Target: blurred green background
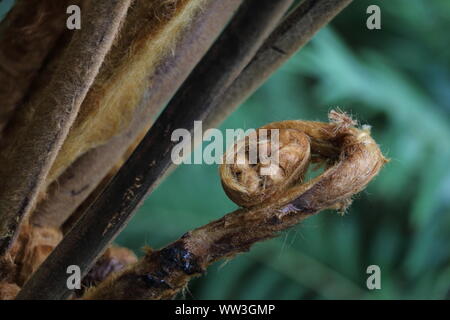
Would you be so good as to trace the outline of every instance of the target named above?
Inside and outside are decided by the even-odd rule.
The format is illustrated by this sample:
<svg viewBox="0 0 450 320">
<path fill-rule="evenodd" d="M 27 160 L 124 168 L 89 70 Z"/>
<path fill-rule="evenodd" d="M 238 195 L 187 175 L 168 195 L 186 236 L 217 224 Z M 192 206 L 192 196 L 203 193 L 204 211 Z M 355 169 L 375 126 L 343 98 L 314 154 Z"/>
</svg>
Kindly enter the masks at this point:
<svg viewBox="0 0 450 320">
<path fill-rule="evenodd" d="M 356 0 L 338 17 L 282 68 L 223 124 L 222 128 L 255 128 L 269 122 L 287 119 L 327 120 L 327 112 L 336 106 L 348 112 L 364 123 L 372 125 L 373 135 L 391 161 L 365 191 L 358 195 L 345 217 L 330 211 L 321 213 L 275 239 L 255 246 L 251 251 L 225 263 L 218 263 L 210 268 L 206 275 L 191 282 L 184 298 L 193 299 L 439 299 L 450 298 L 450 36 L 450 0 Z M 185 232 L 222 216 L 237 207 L 226 196 L 221 188 L 217 166 L 203 165 L 185 165 L 180 167 L 157 188 L 117 240 L 119 244 L 132 248 L 142 255 L 141 248 L 146 245 L 157 248 L 177 239 Z M 373 3 L 379 5 L 382 12 L 382 29 L 371 31 L 366 28 L 366 8 Z M 381 290 L 369 291 L 366 287 L 366 268 L 373 263 L 381 267 Z M 3 12 L 12 1 L 3 0 L 0 5 Z"/>
</svg>

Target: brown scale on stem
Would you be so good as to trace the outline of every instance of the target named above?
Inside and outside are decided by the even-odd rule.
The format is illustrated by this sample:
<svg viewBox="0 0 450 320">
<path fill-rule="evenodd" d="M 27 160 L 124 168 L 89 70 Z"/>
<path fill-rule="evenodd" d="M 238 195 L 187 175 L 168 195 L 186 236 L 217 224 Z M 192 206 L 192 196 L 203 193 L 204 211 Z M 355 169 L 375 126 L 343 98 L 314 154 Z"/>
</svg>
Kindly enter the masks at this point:
<svg viewBox="0 0 450 320">
<path fill-rule="evenodd" d="M 234 164 L 223 164 L 220 169 L 223 186 L 229 196 L 238 204 L 245 207 L 228 214 L 220 219 L 185 234 L 182 238 L 162 249 L 148 252 L 142 260 L 120 273 L 112 276 L 85 295 L 84 299 L 170 299 L 186 286 L 191 278 L 202 274 L 210 264 L 222 259 L 230 258 L 249 249 L 254 243 L 275 237 L 282 231 L 294 226 L 304 219 L 325 209 L 344 210 L 350 203 L 352 196 L 363 190 L 376 175 L 387 161 L 367 129 L 356 128 L 356 123 L 345 113 L 330 111 L 330 123 L 303 121 L 294 120 L 271 123 L 259 129 L 280 129 L 280 140 L 279 144 L 280 160 L 273 171 L 275 177 L 266 178 L 259 174 L 260 164 L 245 166 Z M 325 172 L 307 182 L 301 182 L 311 158 L 325 165 Z M 249 158 L 249 143 L 244 142 L 245 150 L 245 158 Z M 252 195 L 260 201 L 253 204 Z M 266 185 L 259 183 L 263 179 L 268 180 Z M 240 148 L 233 148 L 232 152 L 237 152 Z M 243 175 L 253 177 L 247 179 Z M 258 183 L 254 184 L 254 178 Z"/>
</svg>

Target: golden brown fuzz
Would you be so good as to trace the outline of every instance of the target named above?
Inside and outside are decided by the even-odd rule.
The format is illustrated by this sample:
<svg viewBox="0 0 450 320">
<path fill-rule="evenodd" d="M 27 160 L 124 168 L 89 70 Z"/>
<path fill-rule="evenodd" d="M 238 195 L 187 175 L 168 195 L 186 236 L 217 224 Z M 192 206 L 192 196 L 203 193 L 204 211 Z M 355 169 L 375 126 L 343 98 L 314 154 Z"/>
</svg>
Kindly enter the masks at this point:
<svg viewBox="0 0 450 320">
<path fill-rule="evenodd" d="M 194 15 L 199 12 L 206 0 L 136 0 L 130 9 L 118 39 L 103 63 L 101 70 L 82 105 L 76 120 L 54 163 L 47 180 L 47 185 L 53 181 L 76 159 L 88 150 L 104 143 L 126 128 L 132 119 L 133 112 L 137 107 L 145 88 L 151 85 L 152 74 L 162 57 L 171 54 L 179 35 L 183 29 L 189 27 L 189 23 Z"/>
<path fill-rule="evenodd" d="M 16 296 L 20 290 L 20 287 L 13 283 L 1 282 L 0 283 L 0 301 L 3 300 L 13 300 Z"/>
<path fill-rule="evenodd" d="M 16 267 L 15 277 L 15 281 L 19 286 L 23 285 L 26 281 L 47 257 L 56 246 L 62 239 L 62 234 L 58 229 L 36 227 L 29 225 L 24 225 L 21 229 L 17 240 L 11 250 L 11 255 L 13 256 Z"/>
<path fill-rule="evenodd" d="M 0 300 L 9 300 L 14 299 L 17 294 L 20 290 L 20 288 L 47 257 L 62 238 L 62 233 L 58 230 L 51 228 L 34 227 L 27 224 L 22 226 L 17 240 L 12 248 L 4 257 L 0 258 Z"/>
</svg>

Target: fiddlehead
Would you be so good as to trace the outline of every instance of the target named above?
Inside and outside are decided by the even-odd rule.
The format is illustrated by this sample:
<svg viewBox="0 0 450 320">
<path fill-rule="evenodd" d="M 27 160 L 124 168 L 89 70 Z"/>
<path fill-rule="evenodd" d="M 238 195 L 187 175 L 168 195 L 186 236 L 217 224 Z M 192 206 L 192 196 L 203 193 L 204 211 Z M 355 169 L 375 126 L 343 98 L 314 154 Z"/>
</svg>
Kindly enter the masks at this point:
<svg viewBox="0 0 450 320">
<path fill-rule="evenodd" d="M 234 146 L 226 157 L 236 159 L 234 163 L 222 165 L 220 169 L 222 184 L 228 196 L 237 204 L 244 207 L 275 207 L 280 206 L 282 211 L 299 210 L 319 211 L 328 208 L 343 208 L 347 206 L 352 195 L 361 191 L 378 172 L 386 161 L 376 143 L 371 137 L 368 127 L 361 129 L 356 127 L 357 123 L 344 113 L 331 111 L 329 115 L 330 123 L 293 120 L 272 123 L 258 129 L 258 134 L 262 129 L 279 131 L 279 145 L 277 150 L 272 151 L 278 152 L 278 160 L 276 164 L 270 163 L 263 164 L 260 160 L 255 164 L 250 164 L 249 159 L 253 150 L 270 143 L 267 138 L 261 139 L 259 133 L 253 142 L 247 137 L 236 145 L 240 145 L 239 149 Z M 322 174 L 308 182 L 302 183 L 306 171 L 311 161 L 324 165 L 326 169 Z M 270 171 L 263 174 L 262 170 L 269 167 Z M 261 150 L 257 150 L 259 155 Z"/>
<path fill-rule="evenodd" d="M 260 158 L 255 165 L 248 162 L 252 148 L 250 140 L 245 139 L 230 150 L 236 154 L 235 159 L 242 156 L 241 163 L 224 164 L 220 169 L 223 186 L 227 193 L 235 202 L 244 207 L 228 214 L 220 219 L 187 233 L 178 240 L 162 249 L 148 252 L 146 256 L 135 265 L 115 276 L 108 279 L 87 293 L 85 299 L 169 299 L 182 290 L 193 276 L 202 274 L 210 264 L 221 259 L 230 258 L 241 252 L 248 251 L 253 244 L 276 236 L 281 232 L 297 224 L 306 218 L 324 209 L 331 208 L 342 210 L 348 205 L 352 196 L 363 189 L 378 172 L 386 161 L 377 144 L 371 137 L 367 128 L 360 129 L 355 127 L 356 123 L 345 114 L 332 111 L 329 116 L 331 123 L 299 121 L 286 121 L 269 124 L 258 130 L 256 136 L 256 145 L 270 144 L 266 138 L 260 138 L 261 129 L 279 129 L 279 160 L 275 167 L 271 167 L 272 163 L 263 164 Z M 306 182 L 301 181 L 310 162 L 319 162 L 325 164 L 325 171 L 320 175 Z M 260 174 L 262 168 L 268 168 L 273 174 L 266 177 Z"/>
<path fill-rule="evenodd" d="M 263 127 L 254 134 L 248 136 L 234 145 L 225 156 L 226 162 L 220 168 L 220 174 L 223 187 L 228 196 L 237 204 L 244 207 L 250 207 L 269 200 L 294 182 L 302 179 L 310 161 L 310 145 L 308 136 L 302 132 L 291 128 L 287 129 L 282 128 L 277 131 L 268 131 Z M 267 157 L 277 153 L 278 159 L 277 164 L 262 158 L 263 150 Z M 276 133 L 276 143 L 273 143 L 271 133 Z"/>
</svg>

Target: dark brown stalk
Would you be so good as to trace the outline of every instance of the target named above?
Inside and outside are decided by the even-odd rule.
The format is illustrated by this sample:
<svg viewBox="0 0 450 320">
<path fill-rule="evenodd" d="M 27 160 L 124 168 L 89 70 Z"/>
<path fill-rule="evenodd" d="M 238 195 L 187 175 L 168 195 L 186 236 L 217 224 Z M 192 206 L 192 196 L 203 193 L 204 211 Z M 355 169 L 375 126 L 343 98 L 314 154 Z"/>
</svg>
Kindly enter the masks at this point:
<svg viewBox="0 0 450 320">
<path fill-rule="evenodd" d="M 3 129 L 7 124 L 18 105 L 22 102 L 38 72 L 41 68 L 47 56 L 53 49 L 58 39 L 66 28 L 66 9 L 69 4 L 80 4 L 82 0 L 71 1 L 65 0 L 18 0 L 0 25 L 0 136 Z"/>
<path fill-rule="evenodd" d="M 19 225 L 32 207 L 41 186 L 71 125 L 75 119 L 80 106 L 99 69 L 104 58 L 111 46 L 130 4 L 131 0 L 94 1 L 82 11 L 82 29 L 76 32 L 58 64 L 55 74 L 46 87 L 33 94 L 25 109 L 29 112 L 30 120 L 29 124 L 17 129 L 1 154 L 0 213 L 0 256 L 2 256 L 11 245 L 16 236 Z"/>
<path fill-rule="evenodd" d="M 40 201 L 31 216 L 31 221 L 34 225 L 60 227 L 66 220 L 88 197 L 115 165 L 119 162 L 127 150 L 149 127 L 157 113 L 162 107 L 174 94 L 220 33 L 240 5 L 243 0 L 211 0 L 202 8 L 201 13 L 194 17 L 188 29 L 184 31 L 172 53 L 163 59 L 152 76 L 151 85 L 146 91 L 130 125 L 126 130 L 105 144 L 89 151 L 78 159 L 64 172 L 60 178 L 49 186 L 46 197 Z"/>
<path fill-rule="evenodd" d="M 304 0 L 280 25 L 271 35 L 249 64 L 222 97 L 220 106 L 217 108 L 218 112 L 212 113 L 205 122 L 205 127 L 217 127 L 225 119 L 244 101 L 259 87 L 285 62 L 300 49 L 324 26 L 329 22 L 347 6 L 353 1 L 351 0 Z"/>
<path fill-rule="evenodd" d="M 288 139 L 284 153 L 292 153 L 286 159 L 292 162 L 297 152 L 309 158 L 309 149 L 312 156 L 319 156 L 325 164 L 331 159 L 334 164 L 318 177 L 306 183 L 289 184 L 277 186 L 273 196 L 251 207 L 237 210 L 220 219 L 187 233 L 175 242 L 160 250 L 149 252 L 139 263 L 115 276 L 108 279 L 97 287 L 87 292 L 85 299 L 170 299 L 185 287 L 191 278 L 203 274 L 209 265 L 219 260 L 231 258 L 240 253 L 248 251 L 253 244 L 275 237 L 281 232 L 324 209 L 341 209 L 348 204 L 352 196 L 362 190 L 376 176 L 386 160 L 368 131 L 355 128 L 346 115 L 334 112 L 330 114 L 331 123 L 297 121 L 285 121 L 271 124 L 262 128 L 285 130 L 306 135 L 311 140 L 311 144 L 292 144 L 292 140 Z M 222 184 L 226 188 L 235 184 L 236 176 L 222 175 Z M 323 157 L 322 151 L 327 144 L 331 150 L 338 149 L 337 153 L 328 159 Z M 309 161 L 295 162 L 301 172 L 307 167 Z M 226 168 L 235 165 L 221 165 L 221 172 Z M 245 170 L 254 170 L 250 166 Z M 297 180 L 296 172 L 292 173 Z M 286 181 L 291 181 L 287 175 Z"/>
<path fill-rule="evenodd" d="M 251 59 L 291 4 L 290 0 L 251 0 L 245 2 L 227 28 L 192 73 L 149 131 L 134 153 L 102 193 L 68 233 L 64 239 L 23 288 L 18 299 L 61 299 L 67 297 L 70 293 L 66 286 L 66 269 L 68 265 L 77 264 L 85 274 L 114 237 L 121 231 L 145 196 L 153 191 L 163 175 L 171 165 L 171 150 L 177 142 L 171 141 L 171 134 L 175 129 L 184 128 L 192 132 L 195 120 L 203 120 L 209 112 L 213 111 L 225 89 L 232 83 Z"/>
</svg>

